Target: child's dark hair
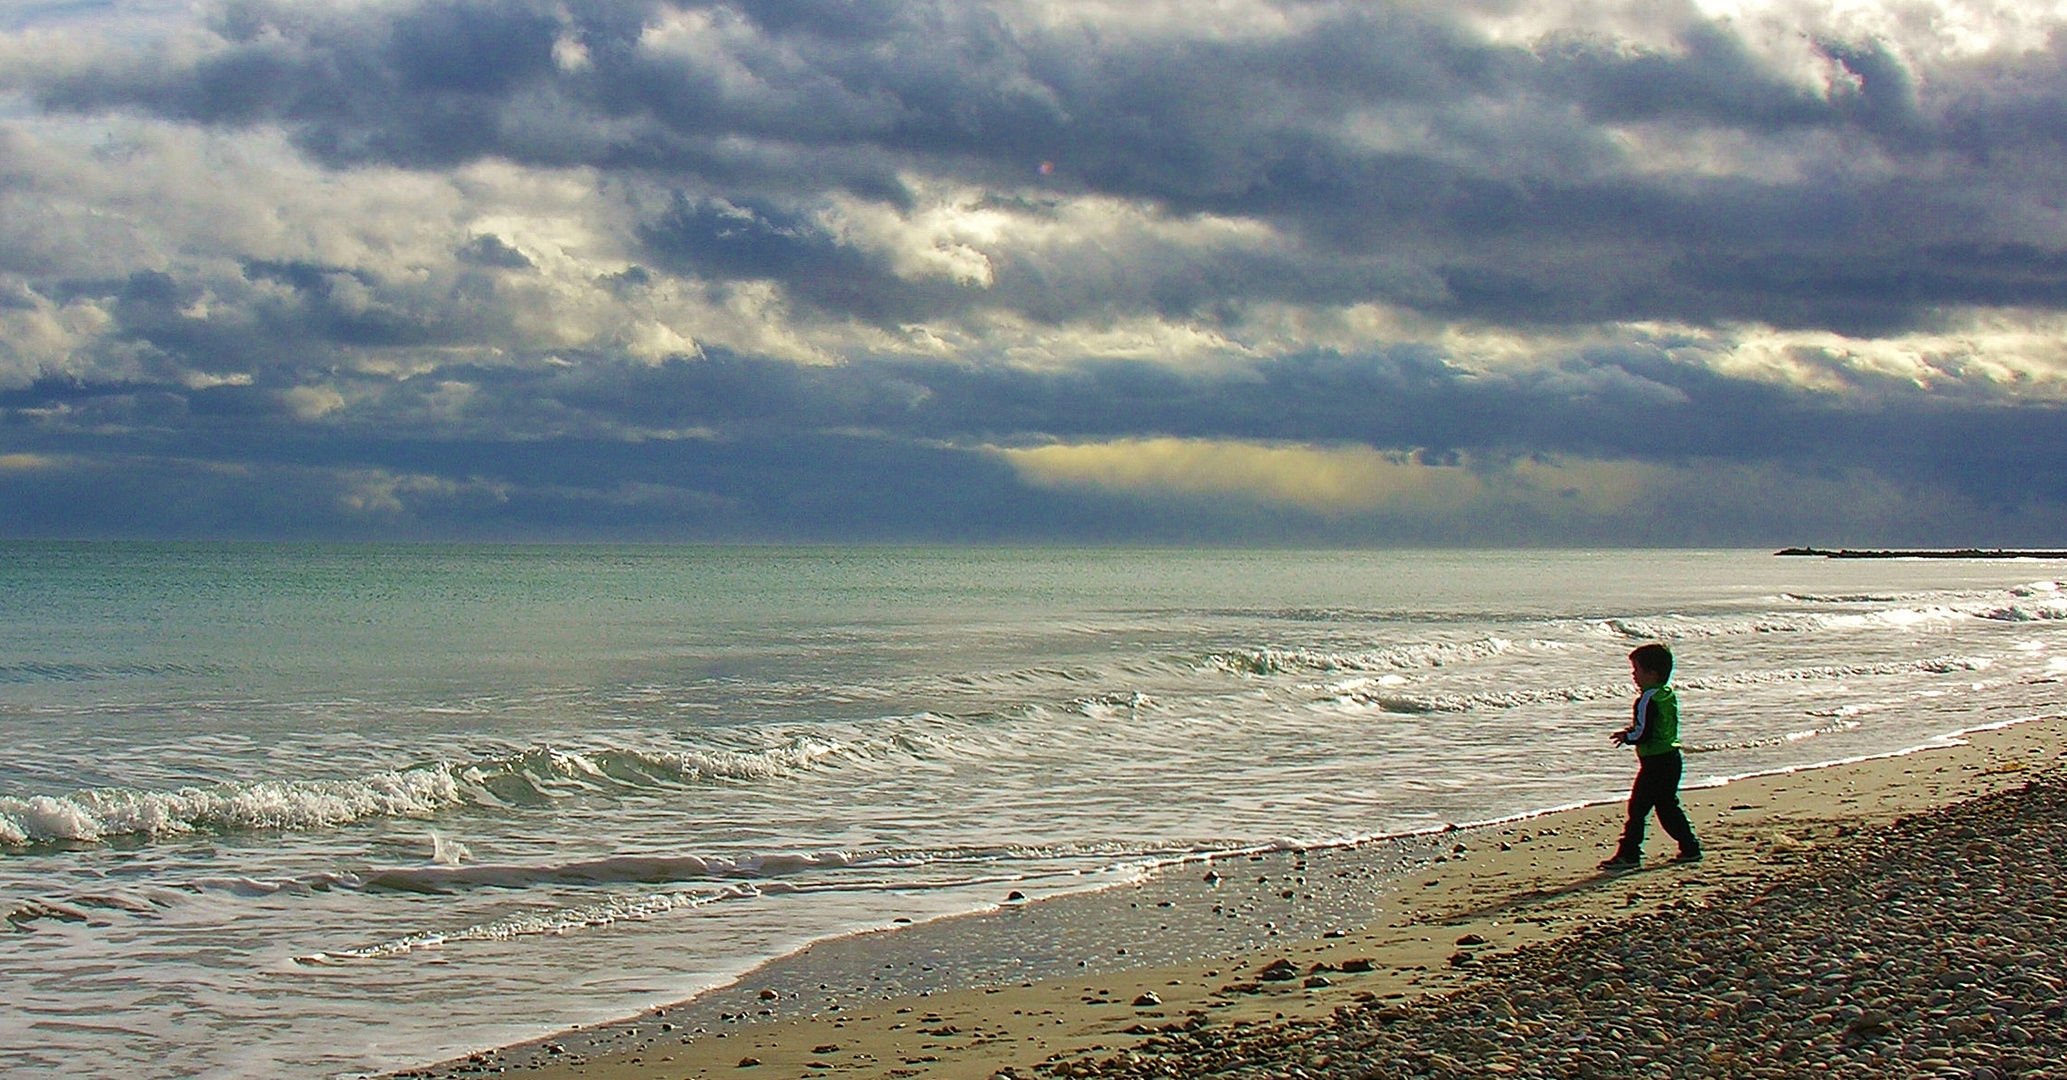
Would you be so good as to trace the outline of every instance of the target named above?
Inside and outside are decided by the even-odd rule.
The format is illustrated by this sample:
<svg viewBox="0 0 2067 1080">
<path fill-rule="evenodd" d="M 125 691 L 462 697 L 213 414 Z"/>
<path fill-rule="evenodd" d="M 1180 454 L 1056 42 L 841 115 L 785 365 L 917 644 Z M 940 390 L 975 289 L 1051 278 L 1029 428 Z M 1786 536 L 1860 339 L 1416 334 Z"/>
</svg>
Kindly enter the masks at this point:
<svg viewBox="0 0 2067 1080">
<path fill-rule="evenodd" d="M 1630 653 L 1630 659 L 1638 668 L 1662 678 L 1669 678 L 1673 668 L 1673 656 L 1669 648 L 1662 644 L 1653 643 L 1640 646 Z"/>
</svg>

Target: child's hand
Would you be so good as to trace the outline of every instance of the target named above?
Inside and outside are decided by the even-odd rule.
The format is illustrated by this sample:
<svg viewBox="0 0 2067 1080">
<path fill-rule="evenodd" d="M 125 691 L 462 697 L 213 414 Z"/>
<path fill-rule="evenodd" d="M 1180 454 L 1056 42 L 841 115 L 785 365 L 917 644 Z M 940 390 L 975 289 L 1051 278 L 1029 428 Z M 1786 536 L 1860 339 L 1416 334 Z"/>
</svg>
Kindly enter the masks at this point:
<svg viewBox="0 0 2067 1080">
<path fill-rule="evenodd" d="M 1628 729 L 1622 729 L 1610 734 L 1609 739 L 1611 746 L 1621 746 L 1626 744 Z"/>
</svg>

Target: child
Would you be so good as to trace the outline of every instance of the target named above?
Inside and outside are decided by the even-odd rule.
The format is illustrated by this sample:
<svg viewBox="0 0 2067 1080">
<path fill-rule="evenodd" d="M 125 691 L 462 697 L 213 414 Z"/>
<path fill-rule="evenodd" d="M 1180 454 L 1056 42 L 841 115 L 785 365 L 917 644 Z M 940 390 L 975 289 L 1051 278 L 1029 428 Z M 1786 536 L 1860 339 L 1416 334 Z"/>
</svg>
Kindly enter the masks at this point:
<svg viewBox="0 0 2067 1080">
<path fill-rule="evenodd" d="M 1683 766 L 1679 750 L 1677 701 L 1669 682 L 1674 660 L 1669 649 L 1662 644 L 1645 644 L 1630 653 L 1632 678 L 1641 693 L 1634 705 L 1631 725 L 1611 735 L 1611 744 L 1634 746 L 1640 767 L 1628 802 L 1628 817 L 1616 854 L 1599 865 L 1606 871 L 1633 870 L 1640 865 L 1646 819 L 1654 809 L 1664 830 L 1679 843 L 1678 862 L 1699 862 L 1703 851 L 1678 801 L 1678 789 Z"/>
</svg>

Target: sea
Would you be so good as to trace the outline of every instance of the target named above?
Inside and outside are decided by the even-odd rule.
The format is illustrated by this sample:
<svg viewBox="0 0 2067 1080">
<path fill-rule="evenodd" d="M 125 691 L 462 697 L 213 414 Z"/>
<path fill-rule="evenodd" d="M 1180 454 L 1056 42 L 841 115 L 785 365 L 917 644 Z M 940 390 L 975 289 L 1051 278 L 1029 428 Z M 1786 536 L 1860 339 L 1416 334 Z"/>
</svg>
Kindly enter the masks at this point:
<svg viewBox="0 0 2067 1080">
<path fill-rule="evenodd" d="M 1350 844 L 1624 796 L 1634 765 L 1606 736 L 1628 720 L 1628 650 L 1654 640 L 1675 648 L 1689 785 L 1899 751 L 2056 708 L 2067 663 L 2067 566 L 2057 562 L 1782 558 L 1763 551 L 1266 551 L 1111 548 L 28 543 L 0 544 L 0 1072 L 10 1078 L 352 1076 L 419 1065 L 688 999 L 815 942 L 868 933 L 894 953 L 900 927 L 1129 882 L 1218 853 Z"/>
</svg>

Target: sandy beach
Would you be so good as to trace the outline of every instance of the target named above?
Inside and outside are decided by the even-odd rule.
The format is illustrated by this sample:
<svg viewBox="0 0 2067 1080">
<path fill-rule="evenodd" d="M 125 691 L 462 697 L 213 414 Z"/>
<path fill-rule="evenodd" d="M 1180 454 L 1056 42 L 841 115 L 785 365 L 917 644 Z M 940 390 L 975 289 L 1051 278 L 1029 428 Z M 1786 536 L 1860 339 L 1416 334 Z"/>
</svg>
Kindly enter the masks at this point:
<svg viewBox="0 0 2067 1080">
<path fill-rule="evenodd" d="M 1683 800 L 1709 851 L 1701 864 L 1671 864 L 1671 843 L 1653 828 L 1645 869 L 1616 876 L 1596 871 L 1620 827 L 1620 804 L 1596 805 L 1399 841 L 1228 858 L 1174 868 L 1142 884 L 824 944 L 687 1005 L 401 1075 L 448 1077 L 519 1071 L 542 1077 L 638 1078 L 842 1076 L 901 1080 L 1094 1075 L 1808 1075 L 2024 1075 L 2057 1058 L 2067 961 L 2049 898 L 2065 847 L 2036 843 L 2032 864 L 1990 822 L 2023 814 L 2058 841 L 2067 720 L 2051 715 L 1988 727 L 1916 752 L 1689 789 Z M 1830 992 L 1877 947 L 1831 934 L 1907 890 L 1917 919 L 1955 938 L 1974 907 L 2001 908 L 2005 889 L 2041 889 L 1995 937 L 1969 930 L 1964 942 L 2020 976 L 1988 997 L 1960 998 L 1961 989 L 1991 981 L 1979 962 L 1960 968 L 1891 929 L 1877 948 L 1934 969 L 1887 974 L 1893 985 L 1863 996 Z M 1010 979 L 1011 942 L 1134 934 L 1173 938 L 1194 951 L 1218 923 L 1244 924 L 1241 945 L 1181 962 L 1132 965 L 1155 949 L 1120 947 L 1073 978 Z M 1361 887 L 1372 889 L 1368 920 L 1318 930 L 1295 917 L 1310 890 Z M 1761 905 L 1794 913 L 1783 925 L 1808 928 L 1773 956 L 1788 931 L 1741 922 Z M 1757 978 L 1718 971 L 1730 955 L 1770 961 Z M 1707 940 L 1708 953 L 1668 962 L 1654 947 Z M 1658 1016 L 1655 978 L 1670 983 L 1681 1013 Z M 1653 1045 L 1697 1035 L 1694 1057 L 1674 1058 Z M 1630 1036 L 1628 1017 L 1648 1017 L 1667 1034 Z M 855 978 L 889 956 L 913 971 Z M 929 990 L 928 976 L 966 987 Z M 1996 1049 L 1957 1056 L 1956 1044 Z"/>
</svg>

